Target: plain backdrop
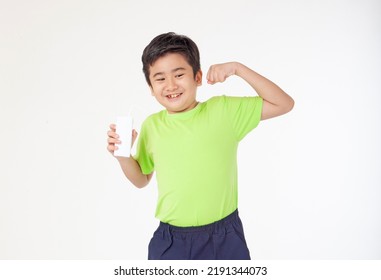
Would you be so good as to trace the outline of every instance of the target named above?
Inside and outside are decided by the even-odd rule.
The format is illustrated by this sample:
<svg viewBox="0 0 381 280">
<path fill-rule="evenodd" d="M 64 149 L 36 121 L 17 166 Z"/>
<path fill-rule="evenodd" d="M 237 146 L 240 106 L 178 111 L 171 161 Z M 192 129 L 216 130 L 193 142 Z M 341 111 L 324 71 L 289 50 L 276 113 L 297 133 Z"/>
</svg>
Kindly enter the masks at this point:
<svg viewBox="0 0 381 280">
<path fill-rule="evenodd" d="M 212 64 L 238 60 L 275 82 L 295 99 L 295 109 L 288 114 L 278 118 L 264 121 L 241 142 L 239 150 L 239 207 L 252 259 L 381 259 L 381 109 L 381 3 L 376 0 L 267 1 L 263 0 L 208 1 L 78 0 L 52 1 L 44 0 L 0 1 L 0 259 L 146 259 L 148 243 L 158 222 L 154 217 L 157 192 L 155 179 L 147 188 L 139 190 L 126 180 L 117 162 L 106 150 L 106 132 L 116 116 L 127 114 L 131 107 L 136 130 L 148 115 L 162 109 L 151 95 L 141 70 L 141 52 L 152 38 L 161 33 L 172 31 L 190 36 L 199 46 L 204 75 Z M 199 88 L 198 98 L 201 102 L 215 95 L 256 95 L 249 86 L 237 77 L 231 77 L 225 83 L 212 86 L 207 85 L 204 76 L 204 85 Z"/>
</svg>

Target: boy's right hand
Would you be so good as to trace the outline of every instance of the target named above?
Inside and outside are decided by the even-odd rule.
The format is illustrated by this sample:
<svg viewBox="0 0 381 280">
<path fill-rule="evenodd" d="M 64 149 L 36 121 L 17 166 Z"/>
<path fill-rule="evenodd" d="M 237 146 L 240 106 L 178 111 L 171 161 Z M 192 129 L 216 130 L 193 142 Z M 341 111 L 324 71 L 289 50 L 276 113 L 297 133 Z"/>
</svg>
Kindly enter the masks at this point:
<svg viewBox="0 0 381 280">
<path fill-rule="evenodd" d="M 114 144 L 119 144 L 122 142 L 119 140 L 119 136 L 116 132 L 116 125 L 114 124 L 110 124 L 110 129 L 107 133 L 108 137 L 107 141 L 108 143 L 107 149 L 114 157 L 114 151 L 118 149 L 118 148 L 119 147 Z M 138 134 L 134 128 L 132 131 L 132 136 L 131 147 L 132 147 L 136 139 Z"/>
</svg>

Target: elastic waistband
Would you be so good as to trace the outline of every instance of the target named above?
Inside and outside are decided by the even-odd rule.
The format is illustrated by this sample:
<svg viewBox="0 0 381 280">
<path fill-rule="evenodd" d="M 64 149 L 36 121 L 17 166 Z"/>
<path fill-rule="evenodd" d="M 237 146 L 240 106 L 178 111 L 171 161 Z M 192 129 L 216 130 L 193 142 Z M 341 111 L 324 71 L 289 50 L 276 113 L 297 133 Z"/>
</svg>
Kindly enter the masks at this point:
<svg viewBox="0 0 381 280">
<path fill-rule="evenodd" d="M 217 229 L 226 225 L 237 219 L 238 219 L 238 209 L 235 210 L 235 211 L 224 218 L 218 221 L 205 225 L 200 226 L 182 227 L 174 226 L 167 223 L 161 222 L 160 223 L 160 227 L 164 227 L 168 228 L 171 232 L 180 232 L 184 233 L 189 232 L 208 231 Z"/>
</svg>

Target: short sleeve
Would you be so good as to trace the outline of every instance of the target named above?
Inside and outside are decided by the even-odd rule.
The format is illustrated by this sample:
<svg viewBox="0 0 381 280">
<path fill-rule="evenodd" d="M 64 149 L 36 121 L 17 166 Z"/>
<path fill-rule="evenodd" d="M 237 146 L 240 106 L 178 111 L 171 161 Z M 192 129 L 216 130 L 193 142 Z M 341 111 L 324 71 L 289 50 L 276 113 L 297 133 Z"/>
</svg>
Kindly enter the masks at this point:
<svg viewBox="0 0 381 280">
<path fill-rule="evenodd" d="M 143 174 L 151 174 L 154 170 L 154 164 L 150 150 L 149 140 L 147 132 L 148 132 L 148 128 L 146 122 L 143 122 L 139 136 L 137 145 L 136 154 L 134 158 L 139 164 Z"/>
<path fill-rule="evenodd" d="M 231 121 L 236 138 L 239 141 L 243 139 L 250 131 L 257 127 L 261 119 L 262 108 L 263 104 L 263 100 L 260 96 L 246 97 L 232 97 L 224 96 L 225 102 L 225 107 Z"/>
</svg>

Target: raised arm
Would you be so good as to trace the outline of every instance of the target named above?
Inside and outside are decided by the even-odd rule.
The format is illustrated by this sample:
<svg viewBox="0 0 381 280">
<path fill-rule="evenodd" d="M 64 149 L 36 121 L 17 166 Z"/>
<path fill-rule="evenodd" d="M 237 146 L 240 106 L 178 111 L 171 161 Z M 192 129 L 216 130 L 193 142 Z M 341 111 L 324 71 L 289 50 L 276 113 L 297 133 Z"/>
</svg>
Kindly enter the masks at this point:
<svg viewBox="0 0 381 280">
<path fill-rule="evenodd" d="M 237 62 L 229 62 L 227 63 L 212 65 L 207 74 L 207 79 L 209 84 L 214 84 L 218 82 L 224 82 L 230 75 L 237 75 L 246 81 L 257 93 L 257 94 L 263 98 L 263 104 L 261 120 L 263 120 L 279 116 L 288 112 L 291 111 L 294 105 L 294 100 L 278 86 L 276 84 L 242 64 Z"/>
</svg>

